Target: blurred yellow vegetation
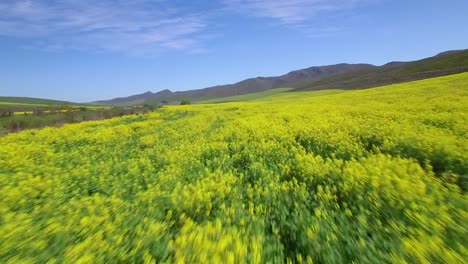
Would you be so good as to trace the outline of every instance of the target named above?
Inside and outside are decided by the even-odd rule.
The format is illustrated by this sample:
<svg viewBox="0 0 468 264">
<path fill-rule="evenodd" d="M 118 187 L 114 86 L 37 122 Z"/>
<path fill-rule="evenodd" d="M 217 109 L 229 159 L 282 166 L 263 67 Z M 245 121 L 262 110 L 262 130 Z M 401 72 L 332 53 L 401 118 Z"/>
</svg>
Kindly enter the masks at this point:
<svg viewBox="0 0 468 264">
<path fill-rule="evenodd" d="M 372 89 L 319 95 L 309 92 L 289 92 L 247 102 L 164 107 L 150 114 L 95 121 L 6 135 L 0 138 L 0 262 L 7 263 L 292 263 L 466 263 L 467 256 L 468 120 L 468 73 Z"/>
</svg>

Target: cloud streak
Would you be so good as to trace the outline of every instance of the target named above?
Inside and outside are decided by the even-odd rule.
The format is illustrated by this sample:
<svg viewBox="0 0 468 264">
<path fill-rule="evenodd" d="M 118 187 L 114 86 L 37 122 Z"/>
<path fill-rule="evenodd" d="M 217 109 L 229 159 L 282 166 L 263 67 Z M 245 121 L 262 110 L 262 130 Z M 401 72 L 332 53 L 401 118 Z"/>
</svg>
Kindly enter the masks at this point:
<svg viewBox="0 0 468 264">
<path fill-rule="evenodd" d="M 351 8 L 364 0 L 290 0 L 286 1 L 280 0 L 224 0 L 225 5 L 231 10 L 239 12 L 250 16 L 270 18 L 275 19 L 284 24 L 300 24 L 305 22 L 322 13 L 333 11 L 338 11 Z"/>
<path fill-rule="evenodd" d="M 33 43 L 29 46 L 73 49 L 102 50 L 140 54 L 158 52 L 163 49 L 189 49 L 198 45 L 198 36 L 203 33 L 207 26 L 202 16 L 195 14 L 182 14 L 167 1 L 161 0 L 102 0 L 98 1 L 84 0 L 64 0 L 60 1 L 40 0 L 3 0 L 0 5 L 0 36 L 27 38 L 34 40 L 41 39 L 39 43 Z"/>
<path fill-rule="evenodd" d="M 301 31 L 306 35 L 319 36 L 328 36 L 341 29 L 329 30 L 330 25 L 321 26 L 316 24 L 312 27 L 313 19 L 317 16 L 349 9 L 361 2 L 373 0 L 218 0 L 210 5 L 203 6 L 203 14 L 193 11 L 194 5 L 187 4 L 181 5 L 173 0 L 17 0 L 0 0 L 0 36 L 25 39 L 28 44 L 22 45 L 29 49 L 38 49 L 50 51 L 83 50 L 96 52 L 107 51 L 139 55 L 157 54 L 165 50 L 206 51 L 205 42 L 219 30 L 228 31 L 228 28 L 221 29 L 213 24 L 209 25 L 208 22 L 217 19 L 224 23 L 222 16 L 229 14 L 245 16 L 268 18 Z"/>
</svg>

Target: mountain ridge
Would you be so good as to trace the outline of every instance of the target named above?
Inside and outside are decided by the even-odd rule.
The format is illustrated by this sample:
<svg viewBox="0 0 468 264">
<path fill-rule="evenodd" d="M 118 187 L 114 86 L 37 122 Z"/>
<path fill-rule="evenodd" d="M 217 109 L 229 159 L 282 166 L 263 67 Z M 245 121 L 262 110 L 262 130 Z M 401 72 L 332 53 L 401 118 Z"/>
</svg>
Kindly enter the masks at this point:
<svg viewBox="0 0 468 264">
<path fill-rule="evenodd" d="M 452 74 L 468 71 L 468 49 L 463 50 L 452 50 L 441 52 L 433 56 L 419 60 L 406 62 L 398 61 L 392 61 L 381 66 L 363 63 L 352 64 L 348 63 L 343 63 L 321 66 L 314 66 L 289 72 L 279 76 L 249 78 L 232 84 L 218 85 L 199 89 L 184 91 L 171 91 L 167 89 L 154 93 L 149 91 L 144 93 L 130 96 L 97 101 L 92 103 L 108 105 L 129 105 L 149 103 L 154 104 L 177 102 L 184 99 L 198 101 L 255 93 L 278 88 L 296 88 L 289 92 L 300 91 L 334 89 L 358 89 L 416 80 Z"/>
<path fill-rule="evenodd" d="M 333 76 L 327 76 L 318 80 L 305 84 L 294 91 L 303 91 L 333 89 L 362 89 L 417 80 L 447 75 L 459 73 L 468 71 L 468 49 L 464 50 L 456 50 L 443 52 L 431 57 L 426 58 L 419 60 L 407 62 L 391 62 L 368 70 L 349 73 Z"/>
<path fill-rule="evenodd" d="M 218 85 L 199 89 L 184 91 L 177 91 L 173 92 L 167 89 L 158 92 L 152 93 L 147 92 L 126 97 L 120 97 L 107 100 L 101 100 L 92 103 L 105 104 L 120 104 L 145 99 L 149 101 L 154 100 L 165 100 L 190 98 L 191 99 L 200 100 L 211 99 L 221 97 L 241 95 L 250 93 L 259 92 L 271 89 L 285 87 L 297 88 L 305 81 L 312 81 L 327 76 L 367 68 L 377 67 L 370 64 L 359 63 L 357 64 L 339 63 L 339 64 L 320 66 L 314 66 L 298 70 L 291 71 L 283 75 L 268 77 L 258 77 L 250 78 L 231 84 Z"/>
</svg>

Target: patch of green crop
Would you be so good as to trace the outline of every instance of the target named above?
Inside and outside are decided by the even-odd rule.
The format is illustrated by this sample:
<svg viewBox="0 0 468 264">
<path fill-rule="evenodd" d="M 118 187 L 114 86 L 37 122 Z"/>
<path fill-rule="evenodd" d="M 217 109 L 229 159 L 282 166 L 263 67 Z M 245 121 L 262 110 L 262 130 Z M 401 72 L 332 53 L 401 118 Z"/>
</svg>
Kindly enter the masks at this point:
<svg viewBox="0 0 468 264">
<path fill-rule="evenodd" d="M 201 101 L 198 103 L 216 103 L 227 102 L 246 101 L 265 98 L 266 98 L 273 95 L 286 92 L 292 90 L 292 88 L 275 88 L 277 89 L 272 89 L 260 92 L 234 96 L 225 97 L 207 100 Z"/>
</svg>

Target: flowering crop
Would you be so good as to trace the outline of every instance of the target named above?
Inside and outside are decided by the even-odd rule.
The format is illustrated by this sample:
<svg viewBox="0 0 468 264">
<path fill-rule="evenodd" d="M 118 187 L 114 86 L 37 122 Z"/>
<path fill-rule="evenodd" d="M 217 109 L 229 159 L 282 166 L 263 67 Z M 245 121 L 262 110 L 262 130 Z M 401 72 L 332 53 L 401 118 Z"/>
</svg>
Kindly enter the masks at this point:
<svg viewBox="0 0 468 264">
<path fill-rule="evenodd" d="M 166 262 L 189 263 L 262 263 L 266 262 L 371 263 L 464 263 L 468 257 L 467 207 L 468 143 L 468 73 L 372 89 L 317 96 L 312 92 L 280 94 L 252 102 L 164 107 L 153 113 L 21 132 L 0 137 L 0 263 L 113 263 L 118 262 L 143 263 Z"/>
</svg>

